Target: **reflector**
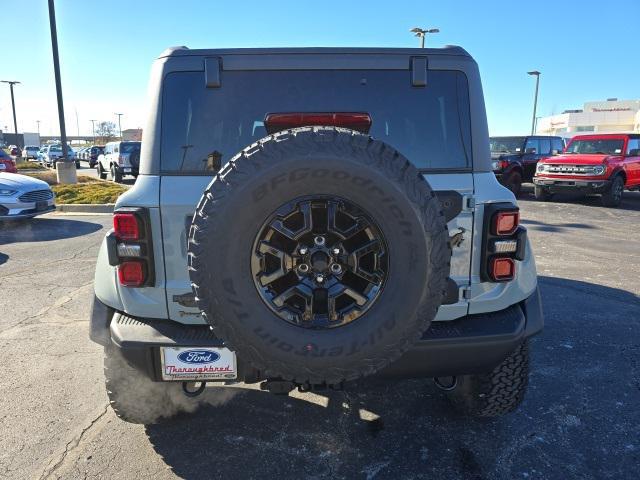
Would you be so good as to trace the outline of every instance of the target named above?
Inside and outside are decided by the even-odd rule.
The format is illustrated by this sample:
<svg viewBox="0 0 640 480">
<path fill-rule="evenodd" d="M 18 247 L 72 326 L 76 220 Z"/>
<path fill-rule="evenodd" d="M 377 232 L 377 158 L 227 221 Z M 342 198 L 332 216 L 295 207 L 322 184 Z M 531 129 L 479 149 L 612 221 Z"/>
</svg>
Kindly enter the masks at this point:
<svg viewBox="0 0 640 480">
<path fill-rule="evenodd" d="M 512 280 L 515 275 L 515 262 L 510 258 L 498 258 L 493 259 L 491 267 L 491 275 L 495 281 L 505 281 Z"/>
<path fill-rule="evenodd" d="M 143 263 L 139 261 L 127 261 L 122 263 L 117 267 L 119 280 L 121 285 L 135 287 L 142 285 L 144 281 L 144 272 Z"/>
</svg>

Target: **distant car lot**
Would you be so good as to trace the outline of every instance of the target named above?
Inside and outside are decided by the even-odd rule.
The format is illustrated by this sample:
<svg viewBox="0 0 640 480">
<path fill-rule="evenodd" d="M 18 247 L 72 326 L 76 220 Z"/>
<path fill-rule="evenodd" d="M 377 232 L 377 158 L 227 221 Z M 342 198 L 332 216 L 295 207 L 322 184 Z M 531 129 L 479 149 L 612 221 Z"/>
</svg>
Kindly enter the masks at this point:
<svg viewBox="0 0 640 480">
<path fill-rule="evenodd" d="M 0 311 L 12 313 L 0 316 L 0 356 L 5 366 L 0 372 L 0 399 L 6 411 L 0 419 L 0 467 L 9 478 L 101 476 L 121 477 L 196 478 L 209 471 L 222 478 L 267 478 L 278 476 L 391 479 L 404 478 L 498 478 L 634 478 L 640 463 L 640 350 L 638 342 L 640 247 L 640 192 L 627 193 L 619 210 L 600 207 L 598 199 L 560 196 L 557 203 L 536 202 L 528 185 L 519 204 L 536 254 L 546 320 L 545 332 L 537 339 L 529 394 L 521 410 L 505 418 L 489 421 L 472 420 L 452 414 L 442 394 L 428 381 L 408 380 L 336 392 L 279 397 L 253 390 L 239 395 L 223 406 L 206 406 L 196 414 L 146 428 L 117 421 L 104 396 L 101 350 L 87 339 L 88 314 L 97 248 L 112 218 L 47 215 L 13 230 L 0 229 L 0 287 L 5 291 L 32 291 L 38 284 L 38 293 L 25 303 L 21 295 L 0 296 Z"/>
</svg>

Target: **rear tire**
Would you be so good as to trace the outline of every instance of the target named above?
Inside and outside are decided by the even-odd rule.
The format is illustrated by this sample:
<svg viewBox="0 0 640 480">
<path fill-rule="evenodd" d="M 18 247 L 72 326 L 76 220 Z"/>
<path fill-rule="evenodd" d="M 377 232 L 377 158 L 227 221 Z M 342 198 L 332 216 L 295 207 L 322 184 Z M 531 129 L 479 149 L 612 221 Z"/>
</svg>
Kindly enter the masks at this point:
<svg viewBox="0 0 640 480">
<path fill-rule="evenodd" d="M 98 177 L 103 180 L 105 180 L 107 176 L 106 172 L 105 172 L 100 163 L 98 163 L 96 169 L 97 169 Z"/>
<path fill-rule="evenodd" d="M 607 192 L 602 195 L 602 202 L 603 206 L 608 207 L 617 207 L 621 204 L 624 188 L 624 180 L 621 175 L 617 175 L 613 180 L 611 186 Z"/>
<path fill-rule="evenodd" d="M 121 183 L 123 178 L 122 173 L 114 166 L 116 165 L 111 165 L 111 179 L 116 183 Z"/>
<path fill-rule="evenodd" d="M 522 186 L 522 177 L 521 173 L 517 171 L 513 171 L 508 177 L 505 183 L 505 185 L 516 197 L 520 195 Z"/>
<path fill-rule="evenodd" d="M 534 193 L 536 200 L 545 202 L 549 201 L 553 198 L 553 194 L 549 192 L 549 190 L 543 187 L 536 185 L 535 185 L 534 189 Z"/>
<path fill-rule="evenodd" d="M 489 373 L 463 376 L 458 378 L 458 386 L 452 391 L 448 393 L 448 397 L 456 409 L 467 415 L 478 417 L 497 417 L 515 411 L 522 402 L 527 389 L 529 373 L 529 355 L 528 340 L 519 345 L 511 354 Z"/>
</svg>

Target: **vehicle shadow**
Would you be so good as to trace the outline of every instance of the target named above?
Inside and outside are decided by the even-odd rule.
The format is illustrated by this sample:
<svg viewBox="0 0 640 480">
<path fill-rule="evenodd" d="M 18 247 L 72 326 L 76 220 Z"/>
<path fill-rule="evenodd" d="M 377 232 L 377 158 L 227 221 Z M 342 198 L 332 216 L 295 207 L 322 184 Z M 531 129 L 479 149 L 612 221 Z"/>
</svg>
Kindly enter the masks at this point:
<svg viewBox="0 0 640 480">
<path fill-rule="evenodd" d="M 9 258 L 9 256 L 8 255 L 1 252 L 0 253 L 0 265 L 1 265 L 7 262 Z"/>
<path fill-rule="evenodd" d="M 0 223 L 0 245 L 21 242 L 33 242 L 52 241 L 76 237 L 89 234 L 97 231 L 103 228 L 102 224 L 78 220 L 73 220 L 42 217 L 37 217 L 32 219 L 7 221 Z"/>
<path fill-rule="evenodd" d="M 539 202 L 542 203 L 563 203 L 608 209 L 611 207 L 603 207 L 600 196 L 588 196 L 577 194 L 554 194 L 552 202 Z M 640 191 L 625 191 L 623 195 L 622 203 L 617 207 L 610 209 L 615 210 L 621 210 L 640 211 Z M 518 200 L 536 201 L 534 195 L 533 184 L 523 184 Z"/>
<path fill-rule="evenodd" d="M 589 224 L 577 223 L 569 223 L 551 224 L 535 220 L 527 219 L 521 219 L 520 223 L 532 229 L 545 232 L 559 232 L 564 231 L 570 229 L 597 229 L 598 227 Z"/>
<path fill-rule="evenodd" d="M 630 477 L 638 464 L 637 452 L 624 445 L 635 444 L 640 433 L 640 411 L 635 407 L 640 399 L 640 350 L 635 323 L 640 316 L 639 296 L 627 291 L 570 279 L 539 277 L 547 325 L 544 334 L 534 340 L 532 347 L 533 364 L 528 394 L 519 411 L 497 419 L 467 418 L 451 409 L 446 397 L 428 379 L 385 382 L 374 378 L 351 385 L 346 390 L 282 397 L 254 390 L 241 393 L 224 405 L 201 407 L 196 413 L 183 415 L 160 424 L 144 427 L 151 445 L 177 476 L 187 479 L 214 478 L 460 478 L 471 479 L 531 477 L 566 478 Z"/>
</svg>

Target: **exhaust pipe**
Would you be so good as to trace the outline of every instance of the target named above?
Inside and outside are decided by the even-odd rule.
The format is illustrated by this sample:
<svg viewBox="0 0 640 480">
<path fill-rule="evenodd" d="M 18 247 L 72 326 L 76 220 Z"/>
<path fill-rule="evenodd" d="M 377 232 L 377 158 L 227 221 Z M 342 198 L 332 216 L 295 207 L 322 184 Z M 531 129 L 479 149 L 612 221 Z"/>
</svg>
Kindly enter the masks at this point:
<svg viewBox="0 0 640 480">
<path fill-rule="evenodd" d="M 183 392 L 187 397 L 194 398 L 198 396 L 203 393 L 206 387 L 206 381 L 202 381 L 204 382 L 200 382 L 199 387 L 195 388 L 198 382 L 182 382 L 182 388 Z"/>
<path fill-rule="evenodd" d="M 457 387 L 458 383 L 456 376 L 450 376 L 448 377 L 435 377 L 434 382 L 437 387 L 444 391 L 452 391 Z"/>
</svg>

